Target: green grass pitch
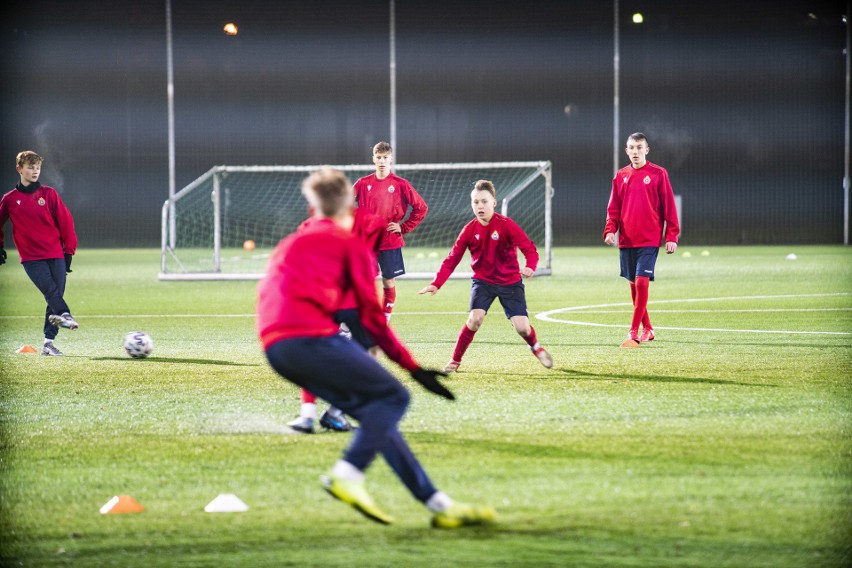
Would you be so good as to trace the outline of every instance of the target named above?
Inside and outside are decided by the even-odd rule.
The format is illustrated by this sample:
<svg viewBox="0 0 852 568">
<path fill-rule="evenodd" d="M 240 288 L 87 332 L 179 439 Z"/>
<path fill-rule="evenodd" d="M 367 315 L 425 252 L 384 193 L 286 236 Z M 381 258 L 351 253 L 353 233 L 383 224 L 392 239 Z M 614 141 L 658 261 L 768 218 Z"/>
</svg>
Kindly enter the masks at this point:
<svg viewBox="0 0 852 568">
<path fill-rule="evenodd" d="M 317 479 L 339 458 L 349 434 L 292 435 L 285 425 L 299 410 L 299 391 L 270 371 L 254 337 L 255 282 L 159 282 L 157 250 L 80 250 L 65 294 L 81 326 L 77 332 L 61 331 L 57 343 L 65 358 L 15 353 L 25 343 L 40 348 L 43 301 L 12 253 L 0 272 L 0 559 L 2 566 L 216 566 L 360 566 L 792 567 L 849 566 L 852 552 L 852 249 L 841 247 L 768 247 L 688 248 L 660 258 L 648 305 L 658 339 L 637 349 L 619 349 L 630 318 L 628 287 L 618 276 L 617 251 L 603 247 L 556 249 L 552 275 L 527 281 L 528 304 L 539 338 L 556 359 L 552 371 L 541 367 L 495 306 L 466 356 L 460 372 L 446 380 L 459 399 L 454 403 L 432 396 L 391 365 L 413 394 L 412 407 L 400 427 L 437 486 L 457 499 L 492 504 L 500 515 L 494 526 L 448 531 L 430 529 L 428 510 L 411 498 L 380 457 L 368 472 L 368 489 L 397 522 L 387 528 L 370 522 L 324 493 Z M 425 367 L 446 363 L 467 310 L 469 280 L 451 281 L 434 297 L 416 295 L 424 281 L 400 281 L 393 325 Z M 132 361 L 122 350 L 122 337 L 133 329 L 149 332 L 156 345 L 151 358 Z M 127 494 L 146 507 L 143 513 L 101 515 L 98 509 L 113 496 Z M 204 513 L 204 506 L 221 493 L 234 493 L 250 507 L 243 513 Z"/>
</svg>

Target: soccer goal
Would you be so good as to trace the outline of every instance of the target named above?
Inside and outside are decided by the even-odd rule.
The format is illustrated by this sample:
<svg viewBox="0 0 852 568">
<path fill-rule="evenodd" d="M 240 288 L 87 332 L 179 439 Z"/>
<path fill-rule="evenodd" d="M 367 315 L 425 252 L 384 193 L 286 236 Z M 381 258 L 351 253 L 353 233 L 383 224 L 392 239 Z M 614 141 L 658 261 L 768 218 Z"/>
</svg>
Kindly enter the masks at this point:
<svg viewBox="0 0 852 568">
<path fill-rule="evenodd" d="M 277 243 L 296 228 L 307 216 L 307 207 L 300 190 L 303 179 L 320 166 L 226 166 L 214 166 L 164 203 L 162 210 L 162 250 L 160 280 L 245 280 L 262 278 L 268 258 Z M 493 180 L 497 191 L 498 211 L 516 221 L 536 244 L 540 257 L 537 274 L 550 274 L 552 250 L 551 204 L 553 195 L 551 165 L 550 161 L 524 162 L 414 164 L 395 165 L 393 172 L 410 181 L 430 207 L 427 216 L 413 232 L 405 235 L 404 259 L 407 273 L 403 278 L 432 278 L 464 225 L 473 219 L 469 193 L 478 179 Z M 374 171 L 373 165 L 334 166 L 343 171 L 353 181 Z M 470 277 L 467 254 L 454 273 L 454 277 Z"/>
</svg>

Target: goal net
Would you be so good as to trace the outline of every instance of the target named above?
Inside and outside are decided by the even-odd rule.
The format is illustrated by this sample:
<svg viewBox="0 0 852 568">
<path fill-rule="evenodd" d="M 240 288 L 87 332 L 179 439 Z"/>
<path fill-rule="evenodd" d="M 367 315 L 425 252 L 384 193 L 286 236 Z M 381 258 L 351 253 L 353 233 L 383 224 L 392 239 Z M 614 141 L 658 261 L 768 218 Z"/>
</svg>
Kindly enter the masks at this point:
<svg viewBox="0 0 852 568">
<path fill-rule="evenodd" d="M 166 201 L 162 210 L 162 250 L 160 280 L 229 280 L 258 279 L 263 276 L 269 256 L 277 243 L 296 228 L 307 216 L 307 206 L 300 190 L 303 179 L 320 166 L 215 166 Z M 474 218 L 470 204 L 470 192 L 478 179 L 493 180 L 497 191 L 498 211 L 516 221 L 536 244 L 540 257 L 537 274 L 550 274 L 552 237 L 551 218 L 552 183 L 550 161 L 528 162 L 413 164 L 394 165 L 393 172 L 409 181 L 429 206 L 427 216 L 414 231 L 405 235 L 404 261 L 407 273 L 401 278 L 432 278 L 464 225 Z M 374 165 L 334 166 L 343 171 L 353 181 L 374 171 Z M 452 277 L 470 277 L 469 256 L 465 256 Z"/>
</svg>

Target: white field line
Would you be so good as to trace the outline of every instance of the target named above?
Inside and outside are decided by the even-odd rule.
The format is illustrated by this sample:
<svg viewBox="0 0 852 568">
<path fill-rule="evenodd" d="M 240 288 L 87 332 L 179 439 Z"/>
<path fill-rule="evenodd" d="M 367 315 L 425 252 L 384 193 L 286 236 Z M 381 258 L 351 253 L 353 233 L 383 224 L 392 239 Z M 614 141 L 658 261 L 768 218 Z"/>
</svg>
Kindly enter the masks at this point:
<svg viewBox="0 0 852 568">
<path fill-rule="evenodd" d="M 540 313 L 535 316 L 539 320 L 563 324 L 583 326 L 623 328 L 624 324 L 606 324 L 557 319 L 554 315 L 569 312 L 596 313 L 621 313 L 609 311 L 588 311 L 603 308 L 615 307 L 619 308 L 630 307 L 630 303 L 617 303 L 561 308 Z M 669 327 L 655 326 L 655 329 L 708 332 L 741 333 L 770 334 L 799 335 L 852 335 L 852 332 L 822 331 L 776 330 L 712 328 L 678 327 Z M 649 301 L 649 306 L 653 304 L 691 303 L 737 300 L 774 299 L 820 297 L 851 296 L 851 293 L 828 293 L 826 294 L 802 294 L 780 295 L 739 296 L 669 300 Z M 679 313 L 719 313 L 713 310 L 683 310 Z M 818 309 L 810 310 L 794 308 L 789 310 L 776 309 L 772 311 L 814 311 Z M 755 310 L 730 310 L 735 313 Z M 668 313 L 678 313 L 678 310 L 667 310 Z M 848 309 L 840 308 L 836 311 Z"/>
<path fill-rule="evenodd" d="M 583 326 L 623 328 L 622 324 L 606 324 L 557 319 L 553 315 L 569 312 L 581 312 L 585 314 L 608 314 L 631 313 L 630 303 L 616 303 L 560 308 L 535 314 L 536 319 L 553 323 Z M 680 303 L 694 303 L 733 300 L 775 299 L 848 296 L 852 293 L 838 293 L 738 296 L 648 301 L 650 305 Z M 824 335 L 852 335 L 852 332 L 742 329 L 713 328 L 671 327 L 656 326 L 655 329 L 694 331 L 778 334 Z M 751 313 L 776 312 L 837 311 L 848 311 L 852 308 L 769 308 L 767 309 L 719 310 L 654 310 L 655 313 Z M 105 315 L 77 316 L 86 319 L 147 318 L 197 318 L 200 314 L 128 314 L 126 315 Z M 393 316 L 452 315 L 467 316 L 468 312 L 458 311 L 436 312 L 395 312 Z M 246 314 L 204 314 L 204 318 L 254 318 L 254 313 Z M 5 319 L 41 319 L 41 316 L 22 316 L 0 316 L 0 320 Z M 628 308 L 619 310 L 601 310 L 597 308 Z"/>
</svg>

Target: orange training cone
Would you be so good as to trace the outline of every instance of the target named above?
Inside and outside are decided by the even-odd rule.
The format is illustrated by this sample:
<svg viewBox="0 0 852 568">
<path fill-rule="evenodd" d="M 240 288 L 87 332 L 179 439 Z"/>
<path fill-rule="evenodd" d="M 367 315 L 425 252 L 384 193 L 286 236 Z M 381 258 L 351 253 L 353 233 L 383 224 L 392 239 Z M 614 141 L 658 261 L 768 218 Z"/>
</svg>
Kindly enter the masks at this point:
<svg viewBox="0 0 852 568">
<path fill-rule="evenodd" d="M 120 495 L 112 498 L 100 508 L 100 514 L 126 513 L 136 513 L 144 511 L 144 507 L 129 495 Z"/>
<path fill-rule="evenodd" d="M 29 345 L 23 345 L 23 346 L 19 348 L 16 352 L 17 353 L 36 353 L 37 351 L 35 348 Z"/>
</svg>

